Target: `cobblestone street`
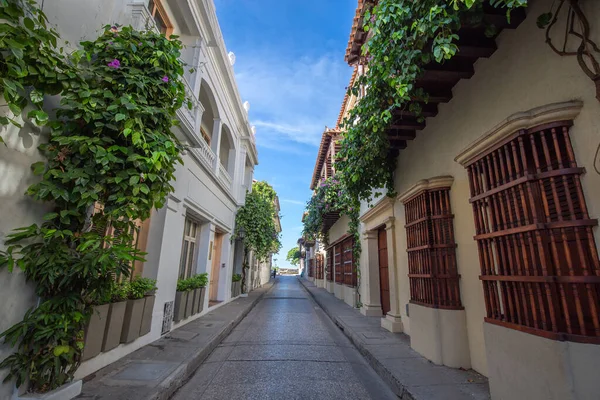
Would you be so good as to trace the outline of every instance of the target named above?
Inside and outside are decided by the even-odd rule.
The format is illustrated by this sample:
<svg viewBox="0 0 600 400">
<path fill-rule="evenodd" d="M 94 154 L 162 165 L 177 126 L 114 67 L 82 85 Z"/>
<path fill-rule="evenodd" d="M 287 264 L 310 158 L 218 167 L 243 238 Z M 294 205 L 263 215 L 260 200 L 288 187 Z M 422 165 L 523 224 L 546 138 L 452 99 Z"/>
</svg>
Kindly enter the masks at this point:
<svg viewBox="0 0 600 400">
<path fill-rule="evenodd" d="M 330 321 L 321 308 L 314 303 L 295 277 L 279 277 L 278 282 L 200 367 L 187 383 L 173 396 L 173 400 L 204 399 L 314 399 L 318 398 L 335 399 L 392 399 L 397 398 L 376 374 L 340 330 Z"/>
</svg>

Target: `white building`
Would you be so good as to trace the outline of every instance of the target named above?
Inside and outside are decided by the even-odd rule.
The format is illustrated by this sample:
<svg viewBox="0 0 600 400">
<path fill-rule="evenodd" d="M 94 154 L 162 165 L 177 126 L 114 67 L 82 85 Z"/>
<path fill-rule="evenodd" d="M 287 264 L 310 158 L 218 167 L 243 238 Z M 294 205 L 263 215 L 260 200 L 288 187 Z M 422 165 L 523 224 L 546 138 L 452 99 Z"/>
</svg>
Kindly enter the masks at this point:
<svg viewBox="0 0 600 400">
<path fill-rule="evenodd" d="M 105 24 L 131 25 L 140 30 L 148 26 L 169 34 L 177 34 L 187 47 L 181 55 L 186 64 L 185 81 L 194 106 L 191 111 L 184 107 L 177 113 L 181 123 L 176 129 L 177 137 L 190 148 L 183 156 L 184 164 L 178 166 L 174 188 L 162 209 L 154 211 L 150 219 L 143 224 L 140 239 L 148 254 L 141 270 L 143 276 L 157 279 L 158 285 L 150 333 L 129 344 L 123 344 L 83 363 L 76 375 L 81 378 L 157 339 L 167 331 L 191 321 L 194 316 L 172 326 L 172 304 L 175 298 L 177 280 L 199 273 L 208 272 L 210 282 L 205 298 L 204 311 L 231 300 L 231 282 L 233 273 L 241 270 L 242 245 L 232 240 L 236 211 L 244 203 L 246 191 L 251 188 L 254 166 L 258 163 L 254 135 L 236 85 L 233 68 L 236 56 L 227 53 L 212 0 L 54 0 L 42 2 L 44 11 L 63 39 L 73 43 L 96 39 Z M 0 244 L 12 229 L 41 221 L 45 208 L 22 195 L 32 182 L 29 166 L 41 158 L 37 150 L 40 136 L 35 127 L 29 125 L 20 130 L 11 126 L 0 131 L 8 147 L 0 146 Z M 0 269 L 2 288 L 0 292 L 0 332 L 22 319 L 26 310 L 37 302 L 31 285 L 26 284 L 21 273 L 10 274 Z M 0 386 L 0 398 L 5 399 L 13 390 L 11 383 Z M 12 349 L 0 345 L 0 360 L 4 359 Z M 4 377 L 5 371 L 0 371 L 0 381 Z"/>
</svg>

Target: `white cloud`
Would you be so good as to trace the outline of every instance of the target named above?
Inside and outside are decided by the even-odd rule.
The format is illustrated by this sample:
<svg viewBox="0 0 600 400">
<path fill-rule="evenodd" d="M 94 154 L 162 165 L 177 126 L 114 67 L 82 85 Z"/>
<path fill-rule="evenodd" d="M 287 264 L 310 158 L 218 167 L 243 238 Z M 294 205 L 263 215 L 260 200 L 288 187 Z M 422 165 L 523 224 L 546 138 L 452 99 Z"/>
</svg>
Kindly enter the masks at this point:
<svg viewBox="0 0 600 400">
<path fill-rule="evenodd" d="M 306 203 L 307 202 L 303 201 L 288 199 L 281 199 L 281 202 L 283 202 L 298 205 L 306 205 Z"/>
<path fill-rule="evenodd" d="M 336 57 L 327 55 L 316 58 L 305 57 L 298 59 L 291 59 L 272 54 L 254 53 L 250 56 L 237 53 L 236 78 L 244 101 L 248 100 L 251 105 L 250 117 L 251 123 L 257 127 L 257 144 L 270 148 L 277 147 L 290 148 L 294 143 L 315 147 L 319 145 L 322 133 L 326 125 L 334 127 L 351 71 L 347 65 Z"/>
</svg>

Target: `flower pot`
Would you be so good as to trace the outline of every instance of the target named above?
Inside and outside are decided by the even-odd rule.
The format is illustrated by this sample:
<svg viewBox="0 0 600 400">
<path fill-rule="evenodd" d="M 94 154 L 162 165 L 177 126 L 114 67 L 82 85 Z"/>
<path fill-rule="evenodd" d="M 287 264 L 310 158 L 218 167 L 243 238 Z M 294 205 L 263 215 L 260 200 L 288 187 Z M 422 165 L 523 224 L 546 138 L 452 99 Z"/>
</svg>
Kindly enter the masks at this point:
<svg viewBox="0 0 600 400">
<path fill-rule="evenodd" d="M 104 338 L 105 330 L 107 322 L 110 305 L 108 303 L 103 305 L 93 307 L 92 314 L 85 330 L 85 335 L 84 348 L 82 356 L 82 362 L 97 356 L 101 352 Z"/>
<path fill-rule="evenodd" d="M 144 306 L 141 323 L 139 336 L 143 336 L 149 333 L 151 329 L 152 318 L 153 314 L 153 309 L 155 302 L 155 297 L 156 296 L 153 295 L 144 297 L 145 301 Z"/>
<path fill-rule="evenodd" d="M 140 330 L 143 312 L 144 311 L 145 299 L 141 299 L 129 300 L 127 301 L 124 319 L 123 329 L 121 333 L 121 343 L 128 343 L 132 342 L 138 338 L 140 334 Z"/>
<path fill-rule="evenodd" d="M 127 301 L 123 301 L 110 304 L 102 347 L 102 352 L 107 352 L 117 347 L 120 343 L 121 332 L 122 332 Z"/>
<path fill-rule="evenodd" d="M 200 293 L 199 309 L 198 312 L 202 312 L 204 308 L 205 299 L 206 291 L 206 287 L 201 287 L 200 289 L 199 287 Z"/>
<path fill-rule="evenodd" d="M 70 400 L 75 398 L 81 394 L 82 390 L 82 380 L 78 380 L 68 383 L 67 383 L 56 389 L 52 391 L 43 393 L 33 393 L 29 392 L 20 396 L 17 392 L 13 394 L 12 400 Z"/>
<path fill-rule="evenodd" d="M 193 315 L 197 314 L 199 311 L 200 300 L 201 294 L 201 290 L 202 289 L 198 288 L 192 291 L 193 295 L 193 299 L 192 314 Z"/>
<path fill-rule="evenodd" d="M 187 318 L 192 314 L 193 305 L 194 295 L 193 291 L 188 291 L 187 301 L 185 309 L 185 313 L 184 318 L 188 319 Z"/>
<path fill-rule="evenodd" d="M 241 293 L 241 281 L 236 281 L 238 282 L 234 282 L 235 291 L 235 295 L 236 297 L 240 295 Z"/>
<path fill-rule="evenodd" d="M 177 322 L 185 318 L 185 311 L 188 295 L 189 292 L 181 292 L 177 291 L 176 294 L 174 308 L 174 321 Z"/>
</svg>

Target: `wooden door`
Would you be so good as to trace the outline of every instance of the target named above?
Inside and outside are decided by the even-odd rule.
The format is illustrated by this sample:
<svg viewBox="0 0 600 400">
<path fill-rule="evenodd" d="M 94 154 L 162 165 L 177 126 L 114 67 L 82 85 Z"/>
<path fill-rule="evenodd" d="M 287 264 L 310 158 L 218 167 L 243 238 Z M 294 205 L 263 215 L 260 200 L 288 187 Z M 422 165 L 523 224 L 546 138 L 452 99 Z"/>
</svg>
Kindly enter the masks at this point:
<svg viewBox="0 0 600 400">
<path fill-rule="evenodd" d="M 383 314 L 386 315 L 390 310 L 390 297 L 389 276 L 387 242 L 387 233 L 385 229 L 380 229 L 378 232 L 378 250 L 380 287 L 380 294 Z"/>
<path fill-rule="evenodd" d="M 210 277 L 209 300 L 217 300 L 218 292 L 219 275 L 220 271 L 221 257 L 221 253 L 223 237 L 223 234 L 219 233 L 215 233 L 213 252 L 212 268 Z"/>
</svg>

